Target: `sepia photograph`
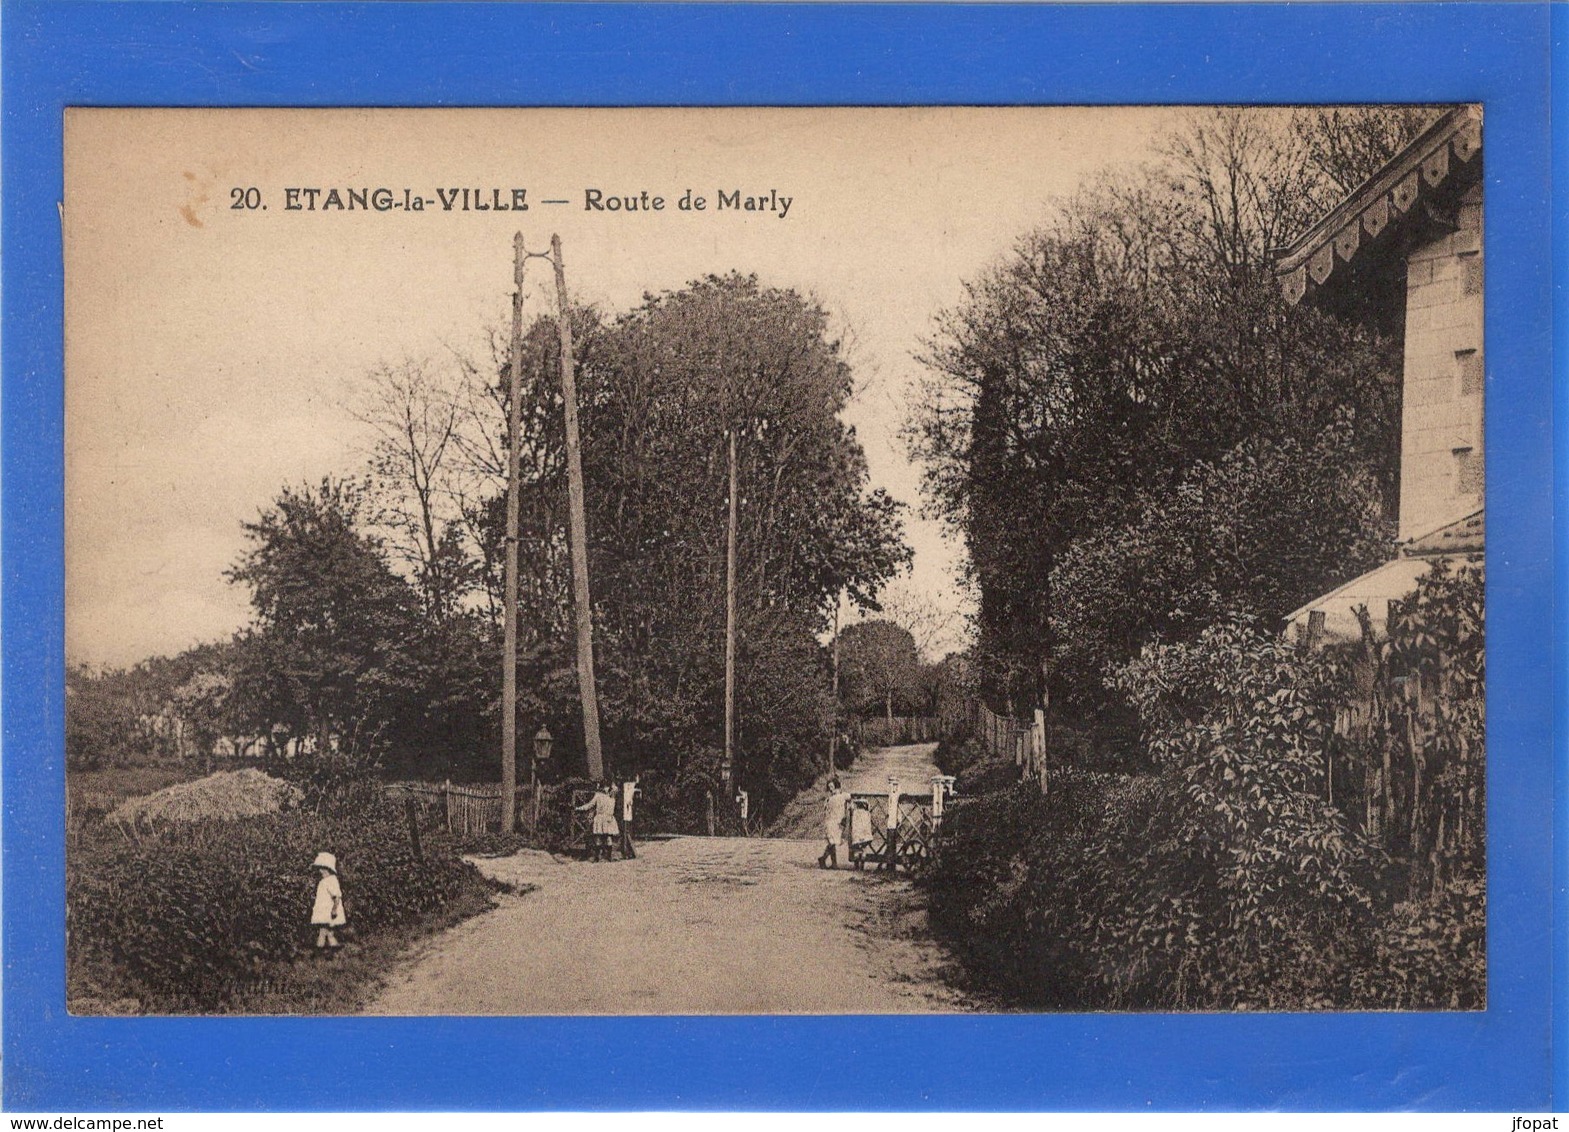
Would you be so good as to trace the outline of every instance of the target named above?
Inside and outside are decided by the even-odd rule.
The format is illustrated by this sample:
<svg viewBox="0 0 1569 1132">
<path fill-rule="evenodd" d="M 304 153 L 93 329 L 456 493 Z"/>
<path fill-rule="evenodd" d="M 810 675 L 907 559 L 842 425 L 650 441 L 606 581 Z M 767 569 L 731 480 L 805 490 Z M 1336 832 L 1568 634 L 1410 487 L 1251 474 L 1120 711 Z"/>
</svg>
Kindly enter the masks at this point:
<svg viewBox="0 0 1569 1132">
<path fill-rule="evenodd" d="M 67 109 L 64 124 L 66 1007 L 72 1015 L 833 1015 L 1115 1012 L 1483 1011 L 1487 1008 L 1484 585 L 1483 115 L 1480 105 L 490 109 Z"/>
</svg>

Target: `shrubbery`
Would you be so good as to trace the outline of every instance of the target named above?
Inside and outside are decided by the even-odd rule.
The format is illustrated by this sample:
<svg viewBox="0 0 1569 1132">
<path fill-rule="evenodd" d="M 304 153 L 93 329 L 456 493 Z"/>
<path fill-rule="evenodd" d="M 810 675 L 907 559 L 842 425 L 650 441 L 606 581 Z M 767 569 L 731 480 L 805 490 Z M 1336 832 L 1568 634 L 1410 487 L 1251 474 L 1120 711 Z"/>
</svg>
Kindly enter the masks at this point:
<svg viewBox="0 0 1569 1132">
<path fill-rule="evenodd" d="M 1020 784 L 976 798 L 956 800 L 944 820 L 944 834 L 928 882 L 932 925 L 951 942 L 971 972 L 1019 1004 L 1042 1009 L 1087 1009 L 1147 1005 L 1131 1000 L 1126 958 L 1100 946 L 1101 924 L 1121 896 L 1129 873 L 1106 849 L 1124 851 L 1132 861 L 1134 836 L 1149 820 L 1153 795 L 1148 781 L 1069 770 L 1055 778 L 1051 797 L 1042 797 L 1033 784 Z"/>
<path fill-rule="evenodd" d="M 1051 795 L 1042 796 L 1029 783 L 954 804 L 929 884 L 932 924 L 958 951 L 972 975 L 1022 1006 L 1052 1010 L 1316 1009 L 1370 1007 L 1448 1007 L 1456 984 L 1454 962 L 1436 953 L 1444 944 L 1410 912 L 1396 914 L 1381 933 L 1366 887 L 1349 882 L 1346 891 L 1326 892 L 1318 879 L 1306 879 L 1282 891 L 1240 889 L 1233 869 L 1263 867 L 1255 848 L 1235 852 L 1198 822 L 1179 775 L 1118 776 L 1067 768 L 1054 776 Z M 1479 1005 L 1471 996 L 1460 995 L 1456 1005 Z"/>
<path fill-rule="evenodd" d="M 987 752 L 981 741 L 971 733 L 944 736 L 938 743 L 933 754 L 933 761 L 943 774 L 958 776 L 973 764 L 987 758 Z"/>
<path fill-rule="evenodd" d="M 1396 904 L 1381 924 L 1370 961 L 1350 974 L 1352 1001 L 1368 1009 L 1482 1009 L 1486 1003 L 1486 958 L 1485 875 L 1468 869 L 1432 896 Z"/>
<path fill-rule="evenodd" d="M 942 738 L 938 743 L 932 759 L 943 774 L 955 776 L 954 791 L 961 796 L 973 795 L 1010 788 L 1020 780 L 1020 769 L 1012 759 L 993 757 L 981 739 L 967 732 Z"/>
<path fill-rule="evenodd" d="M 357 812 L 311 814 L 300 811 L 234 821 L 209 821 L 176 828 L 141 844 L 128 843 L 105 826 L 84 834 L 69 856 L 67 873 L 68 991 L 74 1007 L 86 1000 L 136 1000 L 142 1012 L 217 1011 L 274 967 L 306 952 L 313 936 L 308 922 L 316 878 L 309 864 L 324 849 L 338 856 L 350 931 L 365 934 L 408 926 L 490 886 L 476 871 L 437 844 L 426 843 L 424 860 L 415 859 L 402 812 L 382 802 Z"/>
<path fill-rule="evenodd" d="M 1375 652 L 1407 676 L 1356 668 L 1347 654 L 1307 652 L 1234 620 L 1209 629 L 1191 644 L 1149 646 L 1115 678 L 1138 711 L 1157 774 L 1134 778 L 1058 769 L 1047 797 L 1024 785 L 954 805 L 931 879 L 933 923 L 962 951 L 975 974 L 1029 1006 L 1075 1009 L 1476 1009 L 1485 1005 L 1485 884 L 1480 852 L 1482 719 L 1480 575 L 1439 569 L 1390 612 L 1390 643 Z M 1375 837 L 1326 798 L 1336 708 L 1365 698 L 1384 681 L 1442 673 L 1448 695 L 1423 707 L 1391 708 L 1366 750 L 1384 743 L 1399 757 L 1413 735 L 1426 735 L 1429 774 L 1421 789 L 1400 798 L 1407 828 L 1413 814 L 1448 816 L 1414 824 L 1444 832 L 1415 842 Z"/>
<path fill-rule="evenodd" d="M 1020 768 L 1012 759 L 987 757 L 975 762 L 968 763 L 955 777 L 954 789 L 959 796 L 968 796 L 1008 789 L 1018 784 L 1021 778 Z"/>
</svg>

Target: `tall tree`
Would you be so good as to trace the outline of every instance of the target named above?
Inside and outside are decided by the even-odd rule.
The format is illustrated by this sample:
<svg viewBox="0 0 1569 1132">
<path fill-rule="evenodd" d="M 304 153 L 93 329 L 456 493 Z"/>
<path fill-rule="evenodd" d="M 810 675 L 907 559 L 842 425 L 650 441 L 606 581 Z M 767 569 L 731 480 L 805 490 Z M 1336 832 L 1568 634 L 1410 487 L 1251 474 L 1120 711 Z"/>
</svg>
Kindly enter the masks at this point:
<svg viewBox="0 0 1569 1132">
<path fill-rule="evenodd" d="M 320 754 L 336 748 L 349 755 L 378 751 L 401 716 L 410 710 L 410 676 L 406 653 L 419 631 L 418 600 L 412 588 L 392 570 L 378 541 L 362 532 L 362 494 L 354 486 L 328 479 L 315 488 L 286 488 L 255 522 L 243 524 L 250 547 L 227 575 L 232 581 L 250 587 L 255 618 L 253 649 L 267 661 L 259 668 L 271 684 L 267 695 L 256 698 L 271 705 L 280 717 L 274 721 L 297 736 L 310 738 Z"/>
<path fill-rule="evenodd" d="M 1321 192 L 1313 203 L 1323 212 L 1376 173 L 1394 154 L 1435 121 L 1449 108 L 1444 106 L 1411 105 L 1407 106 L 1339 106 L 1302 108 L 1293 113 L 1293 129 L 1305 147 L 1307 160 L 1325 178 L 1327 192 Z"/>
<path fill-rule="evenodd" d="M 670 768 L 694 751 L 714 746 L 722 716 L 728 432 L 736 433 L 742 776 L 793 761 L 747 722 L 747 711 L 763 711 L 787 735 L 826 734 L 815 694 L 785 695 L 782 672 L 826 682 L 821 662 L 801 668 L 804 657 L 819 658 L 815 635 L 826 626 L 834 595 L 844 590 L 867 602 L 906 559 L 895 501 L 869 488 L 863 450 L 840 416 L 852 392 L 852 376 L 821 308 L 792 291 L 764 287 L 753 277 L 730 274 L 657 295 L 607 325 L 593 311 L 574 311 L 599 677 L 609 759 Z M 538 371 L 525 396 L 537 458 L 525 461 L 525 555 L 543 569 L 541 602 L 552 611 L 565 609 L 560 410 L 553 352 L 525 348 Z M 561 620 L 540 624 L 558 666 L 568 665 Z M 550 339 L 546 320 L 530 330 L 528 343 Z M 572 743 L 570 713 L 563 711 L 564 739 Z M 487 521 L 494 540 L 498 510 Z M 790 726 L 779 713 L 799 712 Z M 802 766 L 821 762 L 817 751 Z"/>
<path fill-rule="evenodd" d="M 1288 112 L 1223 109 L 1199 112 L 1167 144 L 1157 165 L 1108 175 L 1062 206 L 1052 224 L 1022 237 L 1011 255 L 967 286 L 965 301 L 941 317 L 925 359 L 930 374 L 908 429 L 932 509 L 964 535 L 978 592 L 979 660 L 986 689 L 996 698 L 1038 702 L 1050 679 L 1054 569 L 1076 540 L 1131 521 L 1151 495 L 1173 491 L 1197 462 L 1213 462 L 1251 438 L 1307 444 L 1332 426 L 1349 430 L 1348 458 L 1380 487 L 1386 511 L 1393 511 L 1398 473 L 1398 342 L 1282 300 L 1271 276 L 1269 253 L 1309 221 L 1330 180 L 1319 153 Z"/>
<path fill-rule="evenodd" d="M 1392 530 L 1382 521 L 1376 483 L 1359 465 L 1344 429 L 1332 429 L 1310 444 L 1255 439 L 1242 443 L 1214 463 L 1197 463 L 1174 490 L 1144 494 L 1132 519 L 1076 538 L 1056 564 L 1050 584 L 1058 599 L 1051 612 L 1052 666 L 1071 703 L 1090 709 L 1102 698 L 1106 676 L 1153 641 L 1190 641 L 1219 620 L 1241 616 L 1272 624 L 1309 599 L 1390 558 L 1394 549 Z"/>
<path fill-rule="evenodd" d="M 619 682 L 634 717 L 664 712 L 663 703 L 684 701 L 683 713 L 702 730 L 720 719 L 725 533 L 728 513 L 727 436 L 736 434 L 738 462 L 738 570 L 741 687 L 769 680 L 759 658 L 778 654 L 783 639 L 808 643 L 825 626 L 834 596 L 843 590 L 866 602 L 907 557 L 893 500 L 868 488 L 864 454 L 840 416 L 852 391 L 852 377 L 822 309 L 792 291 L 762 287 L 754 276 L 707 277 L 680 291 L 653 296 L 610 328 L 593 372 L 594 394 L 587 412 L 585 466 L 592 494 L 600 501 L 590 514 L 596 584 L 607 596 L 602 624 L 629 661 L 660 657 L 666 679 L 639 689 L 606 675 L 609 695 Z"/>
<path fill-rule="evenodd" d="M 920 700 L 923 691 L 921 658 L 914 638 L 908 630 L 887 620 L 873 619 L 848 626 L 841 634 L 841 697 L 851 710 L 860 713 L 881 710 L 888 721 L 892 721 L 896 706 L 905 711 Z"/>
</svg>

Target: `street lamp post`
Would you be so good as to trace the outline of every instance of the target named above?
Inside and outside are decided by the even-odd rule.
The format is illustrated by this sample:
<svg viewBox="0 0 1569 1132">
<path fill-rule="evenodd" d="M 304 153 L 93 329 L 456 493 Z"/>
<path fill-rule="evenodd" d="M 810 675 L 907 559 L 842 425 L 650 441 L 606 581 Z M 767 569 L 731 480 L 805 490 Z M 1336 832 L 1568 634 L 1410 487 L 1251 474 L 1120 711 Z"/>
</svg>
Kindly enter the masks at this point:
<svg viewBox="0 0 1569 1132">
<path fill-rule="evenodd" d="M 540 765 L 549 760 L 553 739 L 547 725 L 541 726 L 533 738 L 533 757 L 531 765 L 531 784 L 533 788 L 533 823 L 536 830 L 539 816 L 541 788 L 539 780 Z"/>
</svg>

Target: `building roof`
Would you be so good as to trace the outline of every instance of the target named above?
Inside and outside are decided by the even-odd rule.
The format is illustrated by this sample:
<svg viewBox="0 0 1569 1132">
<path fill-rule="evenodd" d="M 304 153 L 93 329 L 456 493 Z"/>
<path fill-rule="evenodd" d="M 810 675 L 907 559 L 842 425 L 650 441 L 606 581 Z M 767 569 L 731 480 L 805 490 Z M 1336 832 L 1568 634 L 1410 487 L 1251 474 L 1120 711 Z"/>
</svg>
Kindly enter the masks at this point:
<svg viewBox="0 0 1569 1132">
<path fill-rule="evenodd" d="M 1463 517 L 1453 520 L 1409 540 L 1402 549 L 1407 557 L 1426 557 L 1468 553 L 1479 553 L 1483 551 L 1485 539 L 1485 509 L 1478 509 Z"/>
<path fill-rule="evenodd" d="M 1351 275 L 1350 268 L 1396 243 L 1396 231 L 1410 218 L 1424 218 L 1425 209 L 1436 200 L 1452 200 L 1456 189 L 1467 187 L 1480 179 L 1482 146 L 1481 109 L 1468 104 L 1451 109 L 1281 253 L 1275 268 L 1287 301 L 1294 304 L 1340 275 Z"/>
<path fill-rule="evenodd" d="M 1414 590 L 1419 579 L 1429 571 L 1434 560 L 1426 557 L 1398 558 L 1363 574 L 1294 611 L 1284 619 L 1288 626 L 1305 624 L 1310 613 L 1321 610 L 1325 614 L 1320 643 L 1361 640 L 1361 631 L 1356 609 L 1365 606 L 1375 631 L 1382 631 L 1387 620 L 1389 601 L 1404 599 Z"/>
</svg>

